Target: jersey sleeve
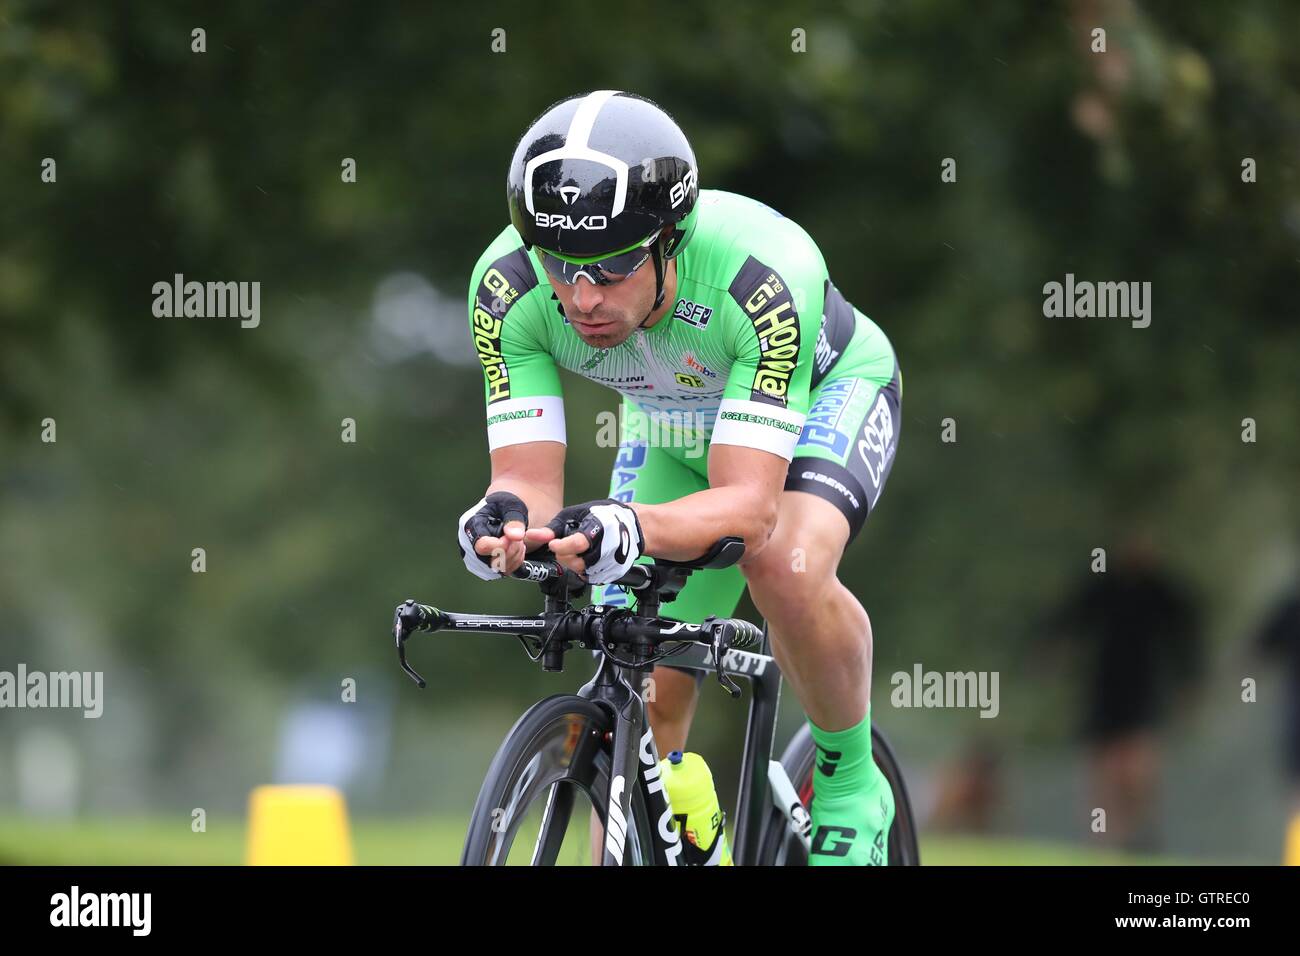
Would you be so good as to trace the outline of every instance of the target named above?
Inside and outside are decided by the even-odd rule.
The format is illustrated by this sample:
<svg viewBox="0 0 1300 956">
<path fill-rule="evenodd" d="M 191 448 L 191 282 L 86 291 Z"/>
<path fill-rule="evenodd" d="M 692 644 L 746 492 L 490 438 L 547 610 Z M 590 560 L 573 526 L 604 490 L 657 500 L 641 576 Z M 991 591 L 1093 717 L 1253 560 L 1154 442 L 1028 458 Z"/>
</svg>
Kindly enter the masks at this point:
<svg viewBox="0 0 1300 956">
<path fill-rule="evenodd" d="M 547 332 L 540 297 L 539 281 L 526 251 L 515 241 L 510 243 L 509 228 L 487 251 L 476 266 L 471 278 L 468 303 L 471 335 L 483 372 L 489 450 L 534 441 L 567 442 L 561 385 L 557 367 L 547 347 Z"/>
<path fill-rule="evenodd" d="M 779 270 L 750 254 L 730 282 L 726 316 L 736 358 L 731 368 L 712 433 L 711 443 L 739 445 L 763 449 L 791 461 L 809 408 L 810 383 L 824 296 L 825 266 L 815 246 L 799 255 L 789 257 Z"/>
</svg>

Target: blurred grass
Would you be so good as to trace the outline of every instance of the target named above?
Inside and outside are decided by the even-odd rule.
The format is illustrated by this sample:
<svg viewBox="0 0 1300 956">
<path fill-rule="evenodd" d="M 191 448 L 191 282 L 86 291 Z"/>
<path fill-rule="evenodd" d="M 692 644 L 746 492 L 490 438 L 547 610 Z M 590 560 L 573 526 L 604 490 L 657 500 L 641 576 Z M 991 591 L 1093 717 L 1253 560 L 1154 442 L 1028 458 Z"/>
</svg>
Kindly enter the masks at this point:
<svg viewBox="0 0 1300 956">
<path fill-rule="evenodd" d="M 54 823 L 19 817 L 0 817 L 0 865 L 238 865 L 244 856 L 245 823 L 241 818 L 209 819 L 206 833 L 192 833 L 186 817 L 170 823 L 156 818 L 120 818 Z M 1192 863 L 1196 861 L 1162 857 L 1136 856 L 1069 845 L 983 837 L 943 835 L 922 839 L 922 860 L 931 865 L 1163 865 Z M 351 822 L 356 861 L 360 865 L 454 865 L 458 860 L 466 824 L 462 818 L 452 817 L 359 819 Z"/>
</svg>

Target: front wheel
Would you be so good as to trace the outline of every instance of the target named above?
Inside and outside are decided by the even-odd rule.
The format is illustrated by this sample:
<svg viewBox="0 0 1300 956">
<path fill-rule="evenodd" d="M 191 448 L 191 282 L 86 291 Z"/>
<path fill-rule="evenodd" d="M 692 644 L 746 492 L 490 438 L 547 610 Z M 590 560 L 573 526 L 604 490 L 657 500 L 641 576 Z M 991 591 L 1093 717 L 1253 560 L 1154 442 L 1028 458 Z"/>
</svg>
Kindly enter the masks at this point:
<svg viewBox="0 0 1300 956">
<path fill-rule="evenodd" d="M 888 866 L 920 865 L 919 848 L 915 821 L 901 771 L 891 748 L 881 732 L 872 724 L 872 756 L 891 789 L 894 799 L 895 813 L 887 841 Z M 777 809 L 773 808 L 764 831 L 759 860 L 764 865 L 807 866 L 807 853 L 802 843 L 790 830 L 786 817 Z M 805 809 L 809 808 L 813 793 L 813 773 L 817 751 L 806 721 L 785 749 L 781 762 Z"/>
<path fill-rule="evenodd" d="M 589 865 L 599 861 L 593 842 L 592 808 L 603 828 L 607 808 L 610 751 L 606 736 L 613 726 L 608 712 L 592 701 L 572 695 L 557 695 L 538 702 L 521 717 L 507 735 L 490 766 L 473 810 L 461 861 L 462 865 Z M 625 846 L 624 865 L 652 865 L 652 831 L 641 786 L 633 787 Z"/>
</svg>

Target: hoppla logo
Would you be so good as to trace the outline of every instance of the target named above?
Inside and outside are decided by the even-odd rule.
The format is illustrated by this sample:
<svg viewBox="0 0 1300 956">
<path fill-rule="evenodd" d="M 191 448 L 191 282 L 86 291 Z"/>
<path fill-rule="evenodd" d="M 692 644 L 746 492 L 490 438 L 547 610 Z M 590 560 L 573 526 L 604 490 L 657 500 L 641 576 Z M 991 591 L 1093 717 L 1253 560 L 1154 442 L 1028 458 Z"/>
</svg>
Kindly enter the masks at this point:
<svg viewBox="0 0 1300 956">
<path fill-rule="evenodd" d="M 679 835 L 673 820 L 671 804 L 666 793 L 664 795 L 665 809 L 658 822 L 658 833 L 665 846 L 665 852 L 668 865 L 677 866 L 682 850 Z M 643 774 L 649 793 L 653 794 L 664 792 L 664 787 L 659 766 L 652 752 L 653 742 L 653 732 L 648 728 L 640 741 L 640 759 L 643 766 Z"/>
<path fill-rule="evenodd" d="M 608 217 L 601 215 L 588 215 L 575 220 L 569 214 L 537 212 L 535 216 L 536 225 L 540 228 L 556 228 L 574 230 L 603 230 L 607 228 Z"/>
</svg>

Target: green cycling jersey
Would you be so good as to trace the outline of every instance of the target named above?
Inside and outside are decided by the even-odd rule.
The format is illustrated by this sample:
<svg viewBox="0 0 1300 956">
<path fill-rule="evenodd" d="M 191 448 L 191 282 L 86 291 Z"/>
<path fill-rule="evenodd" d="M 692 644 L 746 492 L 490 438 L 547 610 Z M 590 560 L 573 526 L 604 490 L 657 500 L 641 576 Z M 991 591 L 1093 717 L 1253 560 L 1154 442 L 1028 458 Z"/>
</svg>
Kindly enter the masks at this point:
<svg viewBox="0 0 1300 956">
<path fill-rule="evenodd" d="M 513 226 L 506 227 L 482 254 L 470 278 L 469 305 L 471 331 L 484 374 L 489 446 L 492 450 L 523 441 L 566 441 L 559 367 L 615 389 L 685 448 L 699 442 L 744 445 L 792 458 L 809 410 L 811 390 L 852 347 L 856 363 L 886 382 L 896 369 L 891 346 L 878 327 L 844 300 L 828 279 L 825 262 L 815 243 L 798 224 L 753 199 L 721 191 L 701 190 L 695 237 L 677 258 L 677 298 L 670 314 L 611 349 L 589 347 L 570 327 L 538 261 L 527 252 Z"/>
</svg>

